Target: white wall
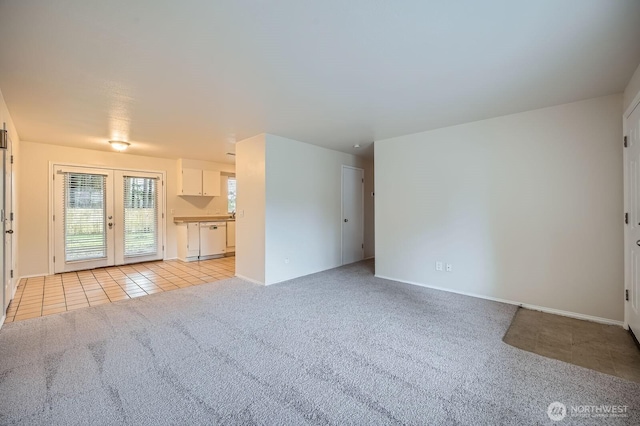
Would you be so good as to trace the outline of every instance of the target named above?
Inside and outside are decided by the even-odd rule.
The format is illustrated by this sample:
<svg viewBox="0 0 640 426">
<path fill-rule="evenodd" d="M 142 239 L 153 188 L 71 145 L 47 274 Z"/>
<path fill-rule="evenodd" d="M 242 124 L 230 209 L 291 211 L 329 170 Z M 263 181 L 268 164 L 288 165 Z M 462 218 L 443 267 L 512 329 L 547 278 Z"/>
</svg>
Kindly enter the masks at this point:
<svg viewBox="0 0 640 426">
<path fill-rule="evenodd" d="M 623 101 L 624 103 L 623 108 L 623 112 L 625 112 L 640 91 L 640 64 L 635 71 L 627 86 L 624 91 Z"/>
<path fill-rule="evenodd" d="M 265 134 L 256 136 L 236 143 L 236 175 L 237 183 L 236 212 L 236 275 L 260 283 L 265 283 L 265 214 L 266 178 L 265 167 L 266 157 Z"/>
<path fill-rule="evenodd" d="M 21 146 L 21 154 L 18 160 L 20 166 L 19 177 L 19 191 L 20 221 L 18 231 L 19 250 L 18 257 L 21 261 L 19 272 L 20 276 L 27 276 L 48 274 L 49 244 L 49 202 L 48 187 L 50 178 L 49 173 L 49 162 L 53 162 L 122 168 L 140 169 L 166 172 L 166 189 L 167 231 L 165 249 L 165 258 L 176 258 L 176 244 L 175 225 L 172 220 L 173 216 L 214 214 L 218 204 L 226 206 L 226 188 L 220 193 L 224 196 L 211 198 L 205 197 L 181 197 L 177 195 L 177 160 L 131 155 L 123 153 L 99 151 L 22 141 Z M 235 169 L 233 165 L 219 163 L 208 163 L 207 168 L 234 173 Z"/>
<path fill-rule="evenodd" d="M 508 300 L 617 321 L 623 321 L 623 250 L 622 95 L 604 97 L 375 142 L 376 178 L 376 275 L 462 292 Z M 453 272 L 435 272 L 435 260 L 453 263 Z"/>
<path fill-rule="evenodd" d="M 359 157 L 268 134 L 266 138 L 266 268 L 265 283 L 271 284 L 336 267 L 342 265 L 341 252 L 341 181 L 342 165 L 364 167 L 364 161 Z M 285 259 L 289 259 L 289 263 L 285 263 Z"/>
</svg>

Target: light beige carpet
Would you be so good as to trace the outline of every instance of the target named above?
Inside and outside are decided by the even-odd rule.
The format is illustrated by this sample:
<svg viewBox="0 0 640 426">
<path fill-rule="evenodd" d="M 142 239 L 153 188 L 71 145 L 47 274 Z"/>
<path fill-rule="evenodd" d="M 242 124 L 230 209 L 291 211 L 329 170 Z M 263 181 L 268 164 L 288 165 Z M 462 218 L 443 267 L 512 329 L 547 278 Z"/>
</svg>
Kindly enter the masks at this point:
<svg viewBox="0 0 640 426">
<path fill-rule="evenodd" d="M 560 402 L 569 407 L 583 405 L 628 406 L 627 418 L 566 418 L 562 424 L 640 424 L 640 384 L 527 352 L 505 344 L 502 340 L 516 311 L 515 306 L 374 278 L 372 262 L 364 262 L 265 287 L 234 279 L 8 324 L 0 330 L 0 424 L 46 425 L 99 424 L 111 425 L 312 424 L 517 425 L 552 424 L 547 411 L 552 402 Z"/>
</svg>

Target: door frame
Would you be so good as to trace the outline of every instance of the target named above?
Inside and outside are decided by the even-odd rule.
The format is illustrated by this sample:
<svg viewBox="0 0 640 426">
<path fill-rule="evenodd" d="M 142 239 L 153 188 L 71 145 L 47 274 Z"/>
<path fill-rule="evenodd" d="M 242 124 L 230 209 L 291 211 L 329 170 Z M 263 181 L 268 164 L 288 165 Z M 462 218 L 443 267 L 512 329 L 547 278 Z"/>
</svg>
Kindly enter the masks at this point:
<svg viewBox="0 0 640 426">
<path fill-rule="evenodd" d="M 340 218 L 341 230 L 340 239 L 341 243 L 340 247 L 341 251 L 341 265 L 345 265 L 344 260 L 344 170 L 349 169 L 358 170 L 362 172 L 363 180 L 365 174 L 363 168 L 352 166 L 344 165 L 344 163 L 341 167 L 341 177 L 340 206 L 341 204 L 340 213 Z M 362 199 L 363 212 L 362 219 L 362 225 L 363 245 L 364 243 L 364 231 L 365 227 L 364 220 L 364 182 L 362 182 L 362 191 L 361 189 Z M 362 261 L 364 258 L 364 247 L 362 247 Z"/>
<path fill-rule="evenodd" d="M 10 145 L 8 132 L 6 124 L 3 121 L 2 129 L 7 144 L 6 148 L 0 148 L 1 156 L 0 154 L 1 171 L 0 178 L 2 185 L 0 189 L 0 209 L 2 214 L 0 216 L 0 231 L 2 234 L 2 240 L 0 243 L 2 246 L 1 254 L 0 281 L 0 302 L 1 306 L 0 319 L 0 325 L 4 322 L 13 291 L 8 272 L 9 268 L 7 264 L 7 248 L 8 234 L 6 234 L 6 221 L 8 213 L 7 204 L 7 184 L 6 180 L 7 176 L 7 159 L 10 154 Z"/>
<path fill-rule="evenodd" d="M 48 198 L 48 233 L 49 237 L 48 252 L 48 263 L 49 275 L 55 274 L 55 265 L 53 261 L 55 254 L 55 223 L 53 219 L 55 212 L 55 187 L 54 183 L 55 167 L 72 167 L 96 169 L 116 171 L 114 170 L 128 171 L 134 173 L 150 173 L 161 174 L 163 183 L 166 182 L 166 171 L 138 169 L 127 167 L 82 164 L 54 161 L 49 161 Z M 167 231 L 166 222 L 167 218 L 166 211 L 166 189 L 167 185 L 163 184 L 161 189 L 163 197 L 161 208 L 162 245 L 164 248 L 161 259 L 166 260 L 166 245 Z"/>
<path fill-rule="evenodd" d="M 16 264 L 17 254 L 17 216 L 16 211 L 17 207 L 16 190 L 16 180 L 14 164 L 14 148 L 12 139 L 8 132 L 7 137 L 8 148 L 6 153 L 9 156 L 8 163 L 10 170 L 9 176 L 10 182 L 7 182 L 7 171 L 5 168 L 5 195 L 8 184 L 10 187 L 10 201 L 5 197 L 5 207 L 9 206 L 9 220 L 11 229 L 13 233 L 8 235 L 11 240 L 11 249 L 9 253 L 5 253 L 5 258 L 10 253 L 9 271 L 4 271 L 10 280 L 10 289 L 11 287 L 10 301 L 14 298 L 17 288 L 18 281 Z M 13 277 L 10 276 L 13 270 Z M 5 209 L 5 215 L 8 213 Z M 7 266 L 5 261 L 5 268 Z"/>
<path fill-rule="evenodd" d="M 630 246 L 631 240 L 629 234 L 629 226 L 623 222 L 624 238 L 624 290 L 628 292 L 631 288 L 631 279 Z M 625 214 L 630 212 L 629 187 L 628 181 L 629 177 L 629 171 L 627 165 L 627 151 L 623 146 L 623 188 L 624 210 Z M 636 96 L 623 115 L 623 138 L 627 136 L 628 128 L 628 119 L 636 108 L 640 108 L 640 91 Z M 623 293 L 624 315 L 623 327 L 627 330 L 629 329 L 630 302 L 626 301 Z M 639 332 L 639 329 L 634 332 Z"/>
<path fill-rule="evenodd" d="M 56 196 L 61 194 L 59 190 L 64 191 L 64 175 L 66 171 L 71 171 L 83 174 L 100 174 L 104 179 L 104 195 L 105 199 L 104 212 L 104 217 L 114 215 L 114 203 L 115 197 L 108 201 L 107 196 L 114 188 L 113 170 L 100 168 L 84 168 L 63 166 L 57 163 L 52 176 L 54 192 L 53 198 L 55 203 Z M 60 219 L 64 217 L 65 209 L 61 202 L 57 207 L 54 202 L 52 216 L 52 222 L 54 233 L 54 251 L 51 257 L 65 253 L 65 240 L 62 236 L 65 232 L 64 221 Z M 110 254 L 107 252 L 105 258 L 96 258 L 89 260 L 83 260 L 70 263 L 83 265 L 77 270 L 86 269 L 92 269 L 107 266 L 112 262 L 115 263 L 115 252 Z M 58 270 L 56 270 L 54 262 L 54 273 L 62 273 L 76 270 L 74 267 L 67 271 L 67 261 L 58 259 Z M 105 228 L 106 245 L 107 249 L 115 244 L 115 232 L 108 232 Z M 58 216 L 57 227 L 53 216 Z M 54 179 L 57 173 L 59 179 Z"/>
<path fill-rule="evenodd" d="M 2 159 L 3 165 L 3 186 L 1 189 L 4 193 L 4 197 L 1 197 L 5 203 L 0 207 L 3 211 L 3 215 L 0 230 L 2 232 L 3 256 L 0 260 L 3 266 L 1 283 L 2 287 L 2 294 L 0 298 L 0 303 L 2 303 L 2 311 L 0 314 L 0 327 L 6 316 L 5 305 L 9 303 L 14 299 L 19 279 L 16 273 L 17 246 L 15 238 L 17 229 L 16 223 L 17 219 L 15 213 L 17 205 L 16 199 L 17 195 L 14 162 L 13 140 L 6 122 L 2 122 L 2 129 L 6 131 L 7 147 L 3 151 Z M 9 234 L 6 233 L 10 228 L 13 232 Z"/>
<path fill-rule="evenodd" d="M 124 253 L 124 240 L 122 246 L 118 245 L 114 245 L 115 257 L 115 265 L 123 265 L 155 260 L 153 255 L 145 255 L 131 256 L 127 257 Z M 130 174 L 137 177 L 157 179 L 159 174 L 161 182 L 164 182 L 164 176 L 160 172 L 138 171 L 118 169 L 114 169 L 114 181 L 117 182 Z M 162 252 L 162 257 L 164 261 L 164 240 L 165 236 L 164 215 L 165 195 L 164 191 L 160 191 L 158 198 L 162 197 L 160 203 L 158 203 L 158 212 L 160 216 L 157 223 L 159 230 L 162 234 L 160 239 L 157 242 L 157 250 Z M 114 201 L 114 209 L 125 208 L 121 203 L 120 198 L 124 199 L 123 187 L 118 185 L 114 185 L 114 196 L 119 199 Z M 122 217 L 115 223 L 115 235 L 124 235 L 124 217 Z M 122 263 L 118 263 L 121 259 Z M 164 184 L 161 185 L 164 189 Z"/>
</svg>

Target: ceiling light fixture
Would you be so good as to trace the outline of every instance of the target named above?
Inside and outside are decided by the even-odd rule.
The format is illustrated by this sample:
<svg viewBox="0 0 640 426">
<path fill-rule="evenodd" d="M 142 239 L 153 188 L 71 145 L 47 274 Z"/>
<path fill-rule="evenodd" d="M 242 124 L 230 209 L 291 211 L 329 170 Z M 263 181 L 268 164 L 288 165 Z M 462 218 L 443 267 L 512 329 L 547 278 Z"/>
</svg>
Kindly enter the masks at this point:
<svg viewBox="0 0 640 426">
<path fill-rule="evenodd" d="M 360 148 L 360 144 L 356 144 L 352 147 L 356 148 Z"/>
<path fill-rule="evenodd" d="M 122 151 L 126 150 L 130 145 L 130 143 L 123 141 L 114 140 L 110 140 L 109 142 L 114 149 L 121 152 Z"/>
</svg>

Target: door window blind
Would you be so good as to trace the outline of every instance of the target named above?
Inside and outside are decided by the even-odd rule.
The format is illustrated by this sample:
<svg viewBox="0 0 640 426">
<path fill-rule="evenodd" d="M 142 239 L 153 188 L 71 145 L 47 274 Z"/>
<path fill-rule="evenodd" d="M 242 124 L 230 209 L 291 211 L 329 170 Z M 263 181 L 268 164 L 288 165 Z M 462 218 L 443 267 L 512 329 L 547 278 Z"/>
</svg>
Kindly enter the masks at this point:
<svg viewBox="0 0 640 426">
<path fill-rule="evenodd" d="M 106 176 L 101 175 L 64 172 L 63 206 L 65 241 L 65 258 L 67 262 L 104 258 L 107 254 L 107 245 L 105 219 Z"/>
<path fill-rule="evenodd" d="M 133 256 L 151 255 L 158 252 L 158 212 L 157 203 L 158 193 L 157 178 L 146 178 L 125 176 L 123 180 L 124 190 L 124 256 Z"/>
</svg>

